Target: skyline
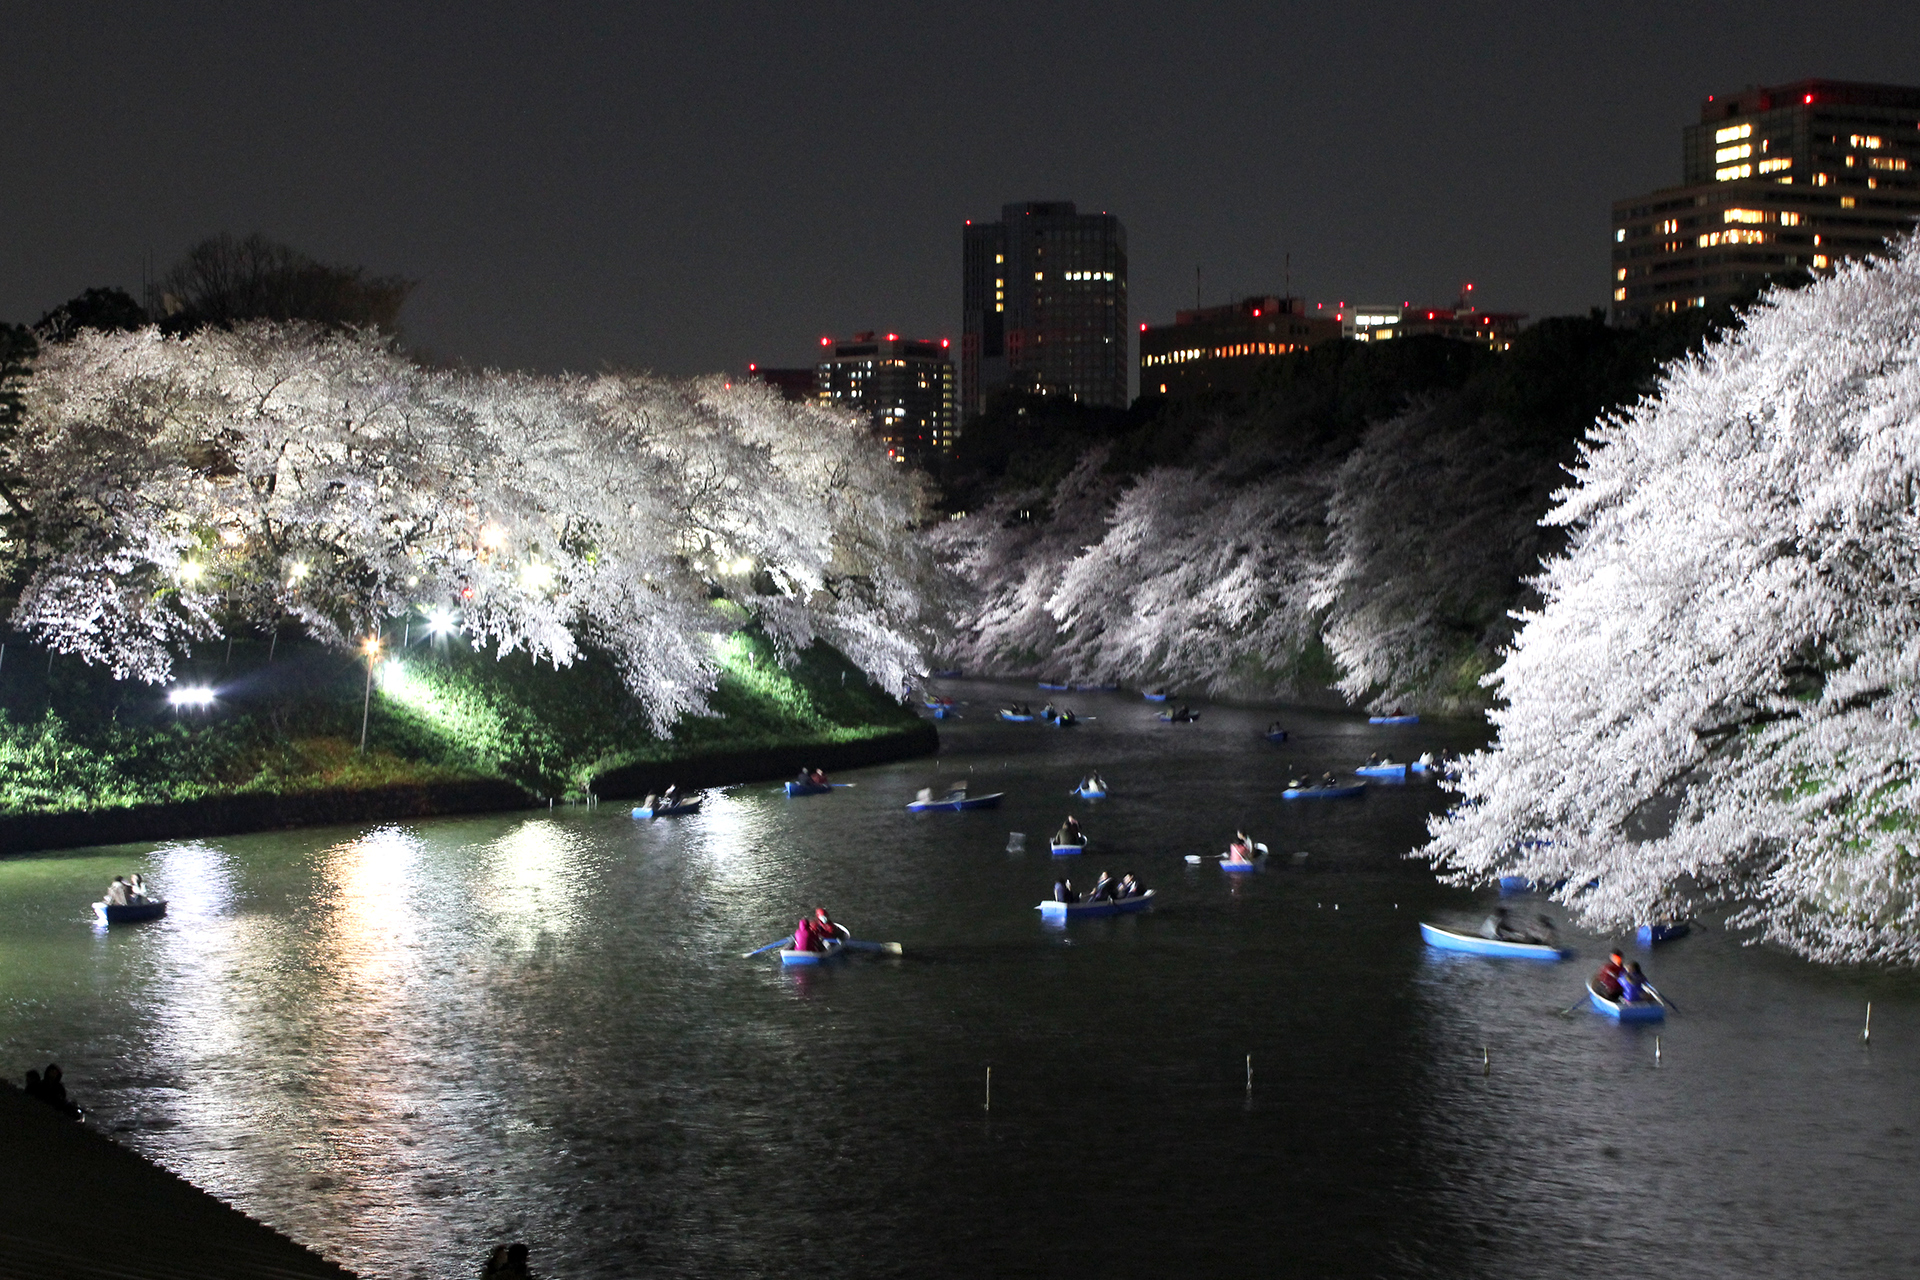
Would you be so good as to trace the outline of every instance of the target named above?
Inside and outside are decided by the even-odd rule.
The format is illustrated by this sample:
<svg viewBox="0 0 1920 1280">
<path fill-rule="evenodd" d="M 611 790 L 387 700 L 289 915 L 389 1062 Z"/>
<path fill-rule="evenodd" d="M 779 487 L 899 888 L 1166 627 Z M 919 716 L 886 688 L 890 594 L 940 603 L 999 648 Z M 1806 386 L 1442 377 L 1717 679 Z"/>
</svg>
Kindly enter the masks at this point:
<svg viewBox="0 0 1920 1280">
<path fill-rule="evenodd" d="M 808 362 L 820 336 L 876 328 L 958 339 L 961 229 L 1014 201 L 1063 199 L 1117 215 L 1129 230 L 1133 319 L 1161 324 L 1193 303 L 1196 266 L 1206 304 L 1286 290 L 1315 300 L 1446 302 L 1469 279 L 1486 307 L 1544 317 L 1606 304 L 1608 202 L 1679 180 L 1678 132 L 1709 93 L 1806 76 L 1902 83 L 1913 76 L 1885 35 L 1904 15 L 1889 3 L 1805 11 L 1782 4 L 1745 6 L 1744 15 L 1532 14 L 1497 20 L 1457 9 L 1361 20 L 1233 6 L 1198 17 L 1133 6 L 935 15 L 877 33 L 851 7 L 808 16 L 732 5 L 658 20 L 569 10 L 560 17 L 436 8 L 404 22 L 365 14 L 321 28 L 282 13 L 229 13 L 213 7 L 21 15 L 0 59 L 21 110 L 0 148 L 9 181 L 0 193 L 0 317 L 25 322 L 90 286 L 138 287 L 203 234 L 260 231 L 321 257 L 421 281 L 402 319 L 409 342 L 436 357 L 535 369 L 631 367 L 686 374 Z"/>
</svg>

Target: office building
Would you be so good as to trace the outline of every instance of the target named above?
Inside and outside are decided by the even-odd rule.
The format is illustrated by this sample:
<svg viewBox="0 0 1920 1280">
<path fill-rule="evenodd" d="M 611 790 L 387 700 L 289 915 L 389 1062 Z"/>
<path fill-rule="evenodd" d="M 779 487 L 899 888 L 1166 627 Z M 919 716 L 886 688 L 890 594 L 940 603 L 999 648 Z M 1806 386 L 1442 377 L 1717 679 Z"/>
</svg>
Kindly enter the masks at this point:
<svg viewBox="0 0 1920 1280">
<path fill-rule="evenodd" d="M 820 402 L 865 412 L 896 463 L 917 463 L 935 454 L 950 455 L 957 437 L 957 404 L 955 373 L 947 340 L 908 340 L 894 334 L 863 332 L 844 342 L 822 337 L 823 356 L 812 373 Z"/>
<path fill-rule="evenodd" d="M 1127 406 L 1129 375 L 1126 236 L 1119 219 L 1109 214 L 1079 214 L 1072 202 L 1034 202 L 1005 205 L 999 223 L 967 223 L 963 240 L 962 404 L 966 413 L 980 412 L 994 393 L 1010 389 L 1069 398 L 1089 405 Z"/>
<path fill-rule="evenodd" d="M 1245 299 L 1234 304 L 1177 311 L 1173 325 L 1141 325 L 1139 366 L 1141 394 L 1188 395 L 1209 391 L 1241 391 L 1251 387 L 1260 368 L 1278 358 L 1343 336 L 1339 320 L 1307 314 L 1301 299 L 1269 296 Z"/>
<path fill-rule="evenodd" d="M 1427 335 L 1477 343 L 1496 351 L 1508 350 L 1522 326 L 1526 313 L 1483 312 L 1471 302 L 1472 284 L 1467 284 L 1451 307 L 1416 307 L 1406 304 L 1358 304 L 1350 308 L 1342 306 L 1333 315 L 1341 324 L 1341 335 L 1365 343 Z"/>
<path fill-rule="evenodd" d="M 1700 122 L 1683 128 L 1682 185 L 1613 202 L 1611 308 L 1616 323 L 1642 323 L 1654 317 L 1752 294 L 1777 274 L 1827 270 L 1841 259 L 1873 253 L 1920 218 L 1920 88 L 1818 80 L 1711 96 L 1702 104 Z"/>
</svg>

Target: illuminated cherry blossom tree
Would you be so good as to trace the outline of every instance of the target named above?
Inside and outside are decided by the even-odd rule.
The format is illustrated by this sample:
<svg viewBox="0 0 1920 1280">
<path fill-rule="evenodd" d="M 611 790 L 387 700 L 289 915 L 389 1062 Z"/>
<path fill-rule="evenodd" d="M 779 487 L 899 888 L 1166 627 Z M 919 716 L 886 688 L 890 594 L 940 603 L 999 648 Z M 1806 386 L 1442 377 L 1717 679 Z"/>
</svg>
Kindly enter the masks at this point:
<svg viewBox="0 0 1920 1280">
<path fill-rule="evenodd" d="M 1501 697 L 1494 745 L 1465 763 L 1461 805 L 1434 822 L 1427 856 L 1462 883 L 1510 873 L 1567 885 L 1558 895 L 1596 926 L 1626 926 L 1731 903 L 1735 922 L 1810 957 L 1833 961 L 1920 961 L 1920 506 L 1920 251 L 1910 236 L 1885 259 L 1847 265 L 1802 292 L 1772 295 L 1740 329 L 1670 370 L 1657 394 L 1598 428 L 1548 521 L 1570 531 L 1570 547 L 1537 580 L 1543 604 L 1528 614 L 1492 684 Z"/>
<path fill-rule="evenodd" d="M 27 568 L 12 622 L 57 648 L 148 682 L 168 678 L 177 648 L 237 624 L 273 625 L 289 616 L 328 642 L 347 645 L 414 608 L 446 609 L 475 641 L 566 665 L 588 644 L 612 655 L 657 725 L 704 710 L 719 667 L 716 641 L 750 617 L 788 654 L 824 638 L 889 689 L 902 690 L 919 668 L 933 566 L 915 538 L 923 497 L 856 421 L 819 407 L 789 404 L 764 387 L 619 375 L 563 377 L 424 371 L 376 334 L 260 324 L 173 339 L 154 331 L 82 334 L 45 352 L 25 393 L 17 451 L 27 510 L 6 524 Z"/>
</svg>

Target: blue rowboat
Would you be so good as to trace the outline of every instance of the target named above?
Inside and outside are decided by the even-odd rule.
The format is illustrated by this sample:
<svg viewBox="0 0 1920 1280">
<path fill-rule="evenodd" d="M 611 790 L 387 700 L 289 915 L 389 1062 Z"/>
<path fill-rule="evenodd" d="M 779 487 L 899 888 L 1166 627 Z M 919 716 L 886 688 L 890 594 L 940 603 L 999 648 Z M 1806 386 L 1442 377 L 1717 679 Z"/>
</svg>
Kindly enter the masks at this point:
<svg viewBox="0 0 1920 1280">
<path fill-rule="evenodd" d="M 1079 717 L 1071 712 L 1067 712 L 1052 718 L 1051 723 L 1060 728 L 1074 727 L 1080 722 Z"/>
<path fill-rule="evenodd" d="M 1593 1007 L 1605 1015 L 1621 1022 L 1655 1023 L 1664 1021 L 1666 1013 L 1665 1007 L 1657 998 L 1630 1002 L 1611 999 L 1600 994 L 1589 981 L 1587 987 Z"/>
<path fill-rule="evenodd" d="M 943 705 L 936 705 L 929 708 L 932 718 L 943 720 L 957 714 L 951 706 Z"/>
<path fill-rule="evenodd" d="M 1105 790 L 1092 790 L 1081 788 L 1076 788 L 1070 793 L 1084 799 L 1102 799 L 1109 793 Z"/>
<path fill-rule="evenodd" d="M 823 943 L 823 949 L 818 951 L 783 948 L 778 953 L 783 966 L 818 965 L 843 957 L 849 950 L 841 940 L 830 940 Z"/>
<path fill-rule="evenodd" d="M 122 905 L 99 902 L 92 903 L 94 912 L 103 923 L 114 924 L 142 922 L 165 917 L 168 903 L 163 899 L 143 903 Z"/>
<path fill-rule="evenodd" d="M 821 783 L 817 784 L 808 782 L 788 781 L 785 785 L 786 795 L 790 797 L 830 793 L 834 786 L 830 783 Z"/>
<path fill-rule="evenodd" d="M 1063 844 L 1050 844 L 1051 855 L 1055 857 L 1078 856 L 1085 852 L 1088 843 L 1083 842 L 1077 844 L 1073 843 Z"/>
<path fill-rule="evenodd" d="M 1244 873 L 1251 872 L 1260 868 L 1267 856 L 1265 852 L 1255 853 L 1253 860 L 1244 862 L 1236 861 L 1224 856 L 1217 859 L 1218 865 L 1223 872 L 1232 873 Z"/>
<path fill-rule="evenodd" d="M 1648 947 L 1685 936 L 1690 932 L 1690 923 L 1686 921 L 1674 921 L 1640 926 L 1637 931 L 1637 940 L 1640 945 Z"/>
<path fill-rule="evenodd" d="M 1426 944 L 1439 949 L 1496 957 L 1556 961 L 1572 958 L 1572 951 L 1548 945 L 1499 940 L 1440 928 L 1423 922 L 1420 926 Z"/>
<path fill-rule="evenodd" d="M 1420 717 L 1416 714 L 1411 715 L 1385 716 L 1369 716 L 1369 723 L 1375 725 L 1403 725 L 1419 723 Z"/>
<path fill-rule="evenodd" d="M 1091 691 L 1104 692 L 1114 692 L 1120 690 L 1120 685 L 1116 682 L 1106 682 L 1104 683 L 1075 683 L 1070 686 L 1073 691 L 1087 692 Z"/>
<path fill-rule="evenodd" d="M 1292 800 L 1303 799 L 1328 799 L 1357 797 L 1363 795 L 1368 783 L 1361 782 L 1354 784 L 1335 786 L 1319 786 L 1304 788 L 1289 788 L 1283 791 L 1283 798 Z"/>
<path fill-rule="evenodd" d="M 961 678 L 962 674 L 961 669 L 954 668 L 931 671 L 930 677 L 935 678 L 950 679 Z"/>
<path fill-rule="evenodd" d="M 1188 723 L 1196 721 L 1200 718 L 1200 713 L 1190 712 L 1183 714 L 1176 712 L 1163 712 L 1158 714 L 1157 719 L 1163 722 L 1176 723 Z"/>
<path fill-rule="evenodd" d="M 1386 764 L 1365 765 L 1355 768 L 1354 773 L 1360 776 L 1406 781 L 1408 769 L 1406 763 Z"/>
<path fill-rule="evenodd" d="M 1148 889 L 1143 895 L 1094 902 L 1072 903 L 1044 901 L 1036 906 L 1045 920 L 1054 921 L 1135 913 L 1150 910 L 1157 891 Z"/>
<path fill-rule="evenodd" d="M 1168 698 L 1168 693 L 1164 691 L 1159 691 L 1155 692 L 1147 692 L 1143 693 L 1143 698 L 1148 701 L 1153 702 L 1165 702 Z"/>
<path fill-rule="evenodd" d="M 1056 691 L 1067 691 L 1071 687 L 1066 683 L 1058 683 L 1042 681 L 1038 683 L 1038 687 L 1043 690 Z"/>
<path fill-rule="evenodd" d="M 907 806 L 908 812 L 957 811 L 975 809 L 997 808 L 1005 793 L 993 793 L 986 795 L 971 797 L 961 794 L 951 794 L 941 799 L 910 802 Z"/>
<path fill-rule="evenodd" d="M 1288 742 L 1288 732 L 1284 730 L 1276 730 L 1267 732 L 1263 736 L 1267 742 L 1277 744 Z"/>
<path fill-rule="evenodd" d="M 1440 766 L 1436 763 L 1424 760 L 1417 760 L 1410 763 L 1408 767 L 1411 773 L 1420 774 L 1436 773 L 1440 772 Z"/>
<path fill-rule="evenodd" d="M 1563 879 L 1549 884 L 1537 882 L 1527 877 L 1510 875 L 1499 877 L 1499 890 L 1502 896 L 1511 896 L 1536 892 L 1553 893 L 1564 887 L 1567 882 Z"/>
<path fill-rule="evenodd" d="M 632 810 L 632 817 L 639 820 L 648 820 L 656 818 L 689 814 L 698 812 L 703 804 L 704 796 L 691 799 L 683 800 L 664 806 L 657 806 L 653 808 L 637 807 Z"/>
<path fill-rule="evenodd" d="M 1029 723 L 1035 719 L 1035 715 L 1017 713 L 1003 708 L 999 713 L 1000 718 L 1008 722 L 1023 723 Z"/>
</svg>

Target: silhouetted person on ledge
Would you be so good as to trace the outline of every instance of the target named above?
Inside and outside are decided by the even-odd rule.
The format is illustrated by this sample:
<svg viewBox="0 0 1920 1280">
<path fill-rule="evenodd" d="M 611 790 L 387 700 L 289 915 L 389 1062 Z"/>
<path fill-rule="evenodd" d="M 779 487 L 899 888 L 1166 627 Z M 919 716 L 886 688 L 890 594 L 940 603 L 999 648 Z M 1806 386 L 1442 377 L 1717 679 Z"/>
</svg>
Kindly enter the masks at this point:
<svg viewBox="0 0 1920 1280">
<path fill-rule="evenodd" d="M 30 1070 L 26 1073 L 25 1092 L 75 1119 L 79 1119 L 84 1112 L 69 1099 L 63 1081 L 63 1073 L 58 1064 L 50 1063 L 44 1073 Z"/>
<path fill-rule="evenodd" d="M 527 1280 L 531 1277 L 528 1246 L 523 1243 L 517 1242 L 509 1245 L 496 1246 L 481 1273 L 482 1280 Z"/>
</svg>

